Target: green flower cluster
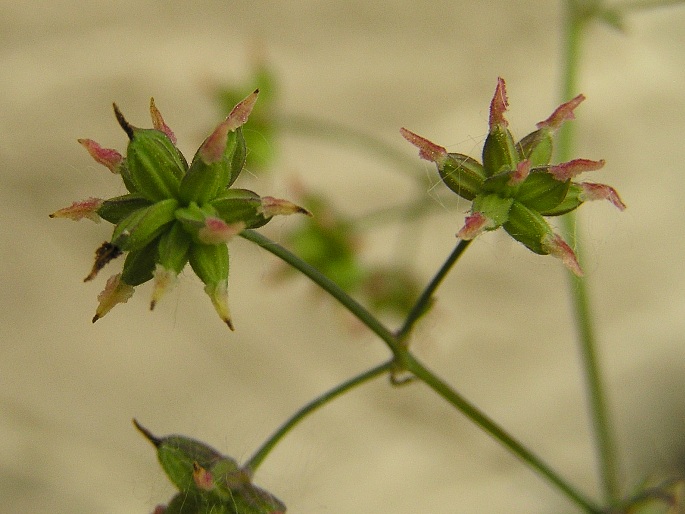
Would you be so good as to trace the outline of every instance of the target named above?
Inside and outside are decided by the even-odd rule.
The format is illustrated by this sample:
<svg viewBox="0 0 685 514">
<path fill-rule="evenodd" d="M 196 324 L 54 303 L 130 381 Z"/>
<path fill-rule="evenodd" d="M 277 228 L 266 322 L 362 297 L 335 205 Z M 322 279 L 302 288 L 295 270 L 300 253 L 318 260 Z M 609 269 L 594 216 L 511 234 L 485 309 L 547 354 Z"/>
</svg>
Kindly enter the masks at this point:
<svg viewBox="0 0 685 514">
<path fill-rule="evenodd" d="M 554 233 L 544 217 L 561 215 L 577 209 L 585 200 L 606 199 L 622 211 L 626 207 L 614 189 L 604 184 L 571 181 L 577 174 L 600 169 L 605 162 L 580 159 L 550 166 L 553 149 L 553 135 L 565 120 L 574 119 L 573 110 L 585 99 L 582 94 L 558 107 L 548 119 L 537 124 L 537 129 L 516 143 L 503 116 L 508 106 L 505 83 L 500 77 L 490 107 L 489 130 L 482 153 L 482 163 L 468 156 L 456 153 L 448 153 L 446 149 L 403 128 L 401 134 L 420 150 L 420 157 L 435 163 L 443 182 L 458 195 L 472 202 L 471 212 L 457 236 L 465 240 L 472 239 L 482 232 L 503 228 L 515 239 L 537 254 L 557 256 L 573 272 L 580 276 L 582 272 L 574 252 L 560 236 Z"/>
<path fill-rule="evenodd" d="M 115 225 L 111 239 L 96 250 L 94 266 L 85 280 L 92 280 L 106 264 L 123 253 L 127 253 L 122 272 L 111 277 L 104 290 L 98 297 L 99 303 L 93 322 L 102 317 L 117 304 L 125 302 L 132 296 L 135 286 L 154 279 L 151 309 L 173 285 L 178 275 L 188 263 L 205 285 L 205 289 L 221 319 L 232 329 L 227 290 L 229 266 L 229 256 L 226 242 L 243 230 L 262 226 L 276 214 L 309 213 L 290 202 L 270 197 L 262 197 L 246 189 L 229 188 L 237 179 L 245 164 L 246 147 L 241 128 L 250 114 L 259 94 L 257 90 L 237 104 L 225 120 L 205 139 L 189 165 L 176 146 L 176 139 L 152 100 L 150 106 L 153 129 L 140 129 L 129 124 L 115 104 L 114 109 L 117 120 L 130 139 L 125 157 L 115 150 L 107 149 L 88 139 L 79 140 L 95 160 L 121 176 L 128 194 L 108 199 L 90 198 L 53 213 L 50 217 L 62 217 L 79 220 L 85 217 L 97 221 L 103 219 Z"/>
<path fill-rule="evenodd" d="M 252 484 L 250 475 L 246 470 L 239 468 L 235 460 L 221 454 L 204 443 L 184 436 L 174 435 L 160 438 L 155 436 L 134 419 L 134 425 L 156 448 L 159 462 L 170 480 L 179 491 L 166 506 L 158 506 L 152 514 L 285 514 L 286 506 L 272 494 Z"/>
</svg>

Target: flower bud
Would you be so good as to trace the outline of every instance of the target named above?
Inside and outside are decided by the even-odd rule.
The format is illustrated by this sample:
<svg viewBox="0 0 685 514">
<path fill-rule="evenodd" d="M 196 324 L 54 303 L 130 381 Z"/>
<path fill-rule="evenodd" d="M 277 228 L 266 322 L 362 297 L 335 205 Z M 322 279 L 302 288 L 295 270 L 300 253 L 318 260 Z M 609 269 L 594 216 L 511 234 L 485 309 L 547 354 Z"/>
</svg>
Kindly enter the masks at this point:
<svg viewBox="0 0 685 514">
<path fill-rule="evenodd" d="M 472 211 L 481 213 L 491 221 L 491 226 L 487 229 L 491 230 L 499 227 L 507 221 L 509 217 L 509 212 L 514 200 L 511 198 L 503 198 L 495 194 L 481 195 L 475 198 L 472 205 Z"/>
<path fill-rule="evenodd" d="M 126 284 L 121 281 L 121 274 L 116 274 L 109 278 L 103 291 L 97 297 L 99 303 L 92 321 L 94 323 L 105 315 L 116 305 L 120 303 L 126 303 L 134 293 L 134 289 L 131 285 Z"/>
<path fill-rule="evenodd" d="M 507 109 L 508 105 L 505 82 L 502 78 L 498 78 L 498 83 L 490 107 L 489 133 L 485 140 L 482 157 L 485 174 L 489 177 L 497 173 L 516 169 L 519 158 L 513 138 L 508 128 L 508 123 L 504 117 L 504 113 Z"/>
<path fill-rule="evenodd" d="M 99 210 L 105 201 L 101 199 L 92 197 L 83 201 L 75 202 L 70 206 L 59 210 L 49 215 L 50 218 L 68 218 L 74 221 L 78 221 L 84 218 L 87 218 L 97 223 L 100 222 L 101 215 L 99 215 Z"/>
<path fill-rule="evenodd" d="M 228 187 L 236 180 L 244 165 L 246 156 L 246 150 L 245 141 L 240 127 L 246 122 L 258 95 L 258 89 L 241 102 L 237 104 L 229 115 L 202 144 L 195 155 L 188 171 L 181 182 L 180 191 L 181 199 L 186 202 L 193 201 L 202 204 L 216 197 L 220 192 Z"/>
<path fill-rule="evenodd" d="M 227 246 L 223 244 L 203 244 L 193 243 L 190 248 L 189 261 L 192 268 L 205 285 L 205 290 L 221 319 L 233 330 L 228 304 L 227 286 L 229 270 L 229 258 Z"/>
<path fill-rule="evenodd" d="M 198 243 L 203 243 L 200 233 L 205 227 L 209 218 L 215 218 L 217 214 L 216 210 L 209 204 L 205 204 L 201 206 L 194 202 L 190 202 L 189 206 L 180 208 L 175 211 L 175 217 L 180 222 L 187 233 L 190 234 L 193 240 Z M 204 244 L 209 244 L 205 240 Z"/>
<path fill-rule="evenodd" d="M 174 497 L 163 514 L 181 513 L 188 514 L 216 514 L 284 514 L 287 508 L 280 500 L 266 491 L 253 485 L 247 472 L 239 468 L 234 459 L 223 455 L 204 443 L 184 436 L 174 435 L 160 438 L 155 436 L 133 419 L 134 426 L 156 447 L 160 464 L 171 481 L 181 493 Z M 186 503 L 179 505 L 179 496 L 184 496 Z"/>
<path fill-rule="evenodd" d="M 468 200 L 472 200 L 479 193 L 482 188 L 485 177 L 485 172 L 483 166 L 476 160 L 468 156 L 456 153 L 449 153 L 442 166 L 438 166 L 438 171 L 440 176 L 447 187 L 462 197 Z"/>
<path fill-rule="evenodd" d="M 532 166 L 541 166 L 549 164 L 553 154 L 553 139 L 551 131 L 546 128 L 542 128 L 535 131 L 527 135 L 516 144 L 517 151 L 520 159 L 527 159 L 531 162 Z"/>
<path fill-rule="evenodd" d="M 120 222 L 137 210 L 151 205 L 151 202 L 140 194 L 128 194 L 104 200 L 97 210 L 97 214 L 103 219 L 111 223 L 116 224 Z"/>
<path fill-rule="evenodd" d="M 152 201 L 156 201 L 178 196 L 179 184 L 187 169 L 187 164 L 181 153 L 164 132 L 156 129 L 142 129 L 134 127 L 127 122 L 115 104 L 115 113 L 118 121 L 130 139 L 127 150 L 126 166 L 129 172 L 135 191 Z"/>
<path fill-rule="evenodd" d="M 545 255 L 548 253 L 544 248 L 542 242 L 545 238 L 553 234 L 552 230 L 541 214 L 527 207 L 518 201 L 514 201 L 512 204 L 508 214 L 508 219 L 503 228 L 515 239 L 523 244 L 535 253 Z"/>
<path fill-rule="evenodd" d="M 219 144 L 215 139 L 219 138 L 216 133 L 225 130 L 225 125 L 220 125 L 215 131 L 205 142 L 195 155 L 188 171 L 181 182 L 179 194 L 183 201 L 190 202 L 204 203 L 214 198 L 234 181 L 242 170 L 244 163 L 246 151 L 244 138 L 240 129 L 232 132 L 224 132 Z M 223 152 L 217 156 L 214 152 L 206 149 L 210 143 L 217 146 L 221 144 Z"/>
<path fill-rule="evenodd" d="M 226 190 L 210 202 L 211 207 L 215 210 L 217 216 L 227 223 L 230 224 L 244 221 L 246 228 L 256 228 L 266 224 L 269 220 L 260 211 L 262 205 L 262 201 L 259 195 L 249 190 L 233 188 Z"/>
<path fill-rule="evenodd" d="M 180 492 L 199 492 L 193 476 L 194 467 L 195 463 L 204 468 L 209 468 L 221 459 L 231 462 L 234 469 L 238 469 L 237 463 L 231 459 L 224 456 L 211 447 L 199 441 L 181 435 L 172 435 L 160 438 L 155 436 L 134 419 L 133 422 L 135 427 L 155 446 L 160 464 L 170 480 Z"/>
<path fill-rule="evenodd" d="M 562 182 L 557 180 L 543 169 L 535 169 L 521 185 L 518 190 L 516 197 L 517 200 L 529 208 L 537 211 L 543 213 L 557 207 L 566 197 L 569 191 L 570 181 Z"/>
<path fill-rule="evenodd" d="M 189 251 L 192 240 L 190 235 L 184 229 L 182 225 L 179 221 L 175 221 L 169 230 L 165 231 L 160 237 L 157 246 L 157 260 L 153 272 L 154 283 L 152 296 L 150 305 L 150 309 L 153 310 L 158 302 L 166 292 L 172 289 L 175 284 L 177 276 L 183 269 L 187 263 L 189 258 Z"/>
<path fill-rule="evenodd" d="M 124 251 L 132 251 L 141 249 L 162 233 L 167 225 L 175 219 L 175 212 L 179 202 L 173 198 L 169 198 L 135 211 L 119 223 L 115 228 L 111 240 L 112 244 Z"/>
<path fill-rule="evenodd" d="M 560 259 L 565 266 L 576 275 L 581 276 L 582 271 L 573 251 L 559 235 L 555 234 L 539 212 L 530 209 L 516 200 L 510 209 L 508 222 L 504 224 L 505 230 L 515 239 L 522 243 L 533 252 L 542 255 L 550 254 Z"/>
<path fill-rule="evenodd" d="M 467 200 L 472 200 L 481 189 L 485 174 L 483 167 L 480 163 L 468 156 L 456 153 L 447 153 L 446 149 L 402 127 L 400 132 L 404 138 L 420 150 L 420 157 L 435 163 L 443 182 L 453 191 Z"/>
<path fill-rule="evenodd" d="M 517 145 L 517 149 L 519 153 L 519 158 L 524 159 L 529 159 L 533 167 L 548 165 L 553 155 L 553 134 L 561 126 L 564 121 L 574 119 L 574 115 L 573 111 L 585 98 L 582 94 L 559 106 L 552 114 L 549 118 L 537 124 L 538 129 L 524 137 Z"/>
<path fill-rule="evenodd" d="M 134 286 L 142 284 L 153 278 L 153 271 L 155 267 L 157 241 L 153 240 L 150 244 L 138 250 L 129 251 L 126 257 L 122 271 L 121 281 L 129 285 Z"/>
</svg>

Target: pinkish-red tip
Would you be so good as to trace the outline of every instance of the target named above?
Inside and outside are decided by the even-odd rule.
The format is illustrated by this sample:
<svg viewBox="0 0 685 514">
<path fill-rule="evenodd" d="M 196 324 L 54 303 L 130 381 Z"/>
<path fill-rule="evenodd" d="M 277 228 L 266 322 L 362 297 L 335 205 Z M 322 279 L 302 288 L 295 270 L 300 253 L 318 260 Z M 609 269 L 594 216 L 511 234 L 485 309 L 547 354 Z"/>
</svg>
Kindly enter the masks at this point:
<svg viewBox="0 0 685 514">
<path fill-rule="evenodd" d="M 581 102 L 585 100 L 585 95 L 580 94 L 571 100 L 557 107 L 550 117 L 545 120 L 538 123 L 536 128 L 541 128 L 546 127 L 552 130 L 557 130 L 565 120 L 575 120 L 574 110 Z"/>
<path fill-rule="evenodd" d="M 491 130 L 496 127 L 507 127 L 508 123 L 504 116 L 509 104 L 508 101 L 505 82 L 500 76 L 498 79 L 496 90 L 491 102 L 490 109 L 489 126 Z"/>
<path fill-rule="evenodd" d="M 259 92 L 258 88 L 235 106 L 227 118 L 228 127 L 229 131 L 233 131 L 247 122 L 248 118 L 252 111 L 257 99 Z"/>
<path fill-rule="evenodd" d="M 512 174 L 508 182 L 508 186 L 513 186 L 517 185 L 521 183 L 529 176 L 531 167 L 531 163 L 529 159 L 525 159 L 518 163 L 516 170 Z"/>
<path fill-rule="evenodd" d="M 107 167 L 112 173 L 118 173 L 119 166 L 123 160 L 123 156 L 115 149 L 108 149 L 104 148 L 94 141 L 89 139 L 78 139 L 77 141 L 86 149 L 95 161 Z"/>
<path fill-rule="evenodd" d="M 566 267 L 577 276 L 582 276 L 583 272 L 574 252 L 568 244 L 557 234 L 552 234 L 542 241 L 543 249 L 553 256 L 559 258 Z"/>
<path fill-rule="evenodd" d="M 165 122 L 160 112 L 156 107 L 154 102 L 154 98 L 150 98 L 150 112 L 153 125 L 154 128 L 166 134 L 173 144 L 176 144 L 177 140 L 175 135 L 168 125 Z"/>
<path fill-rule="evenodd" d="M 216 127 L 212 134 L 204 141 L 199 151 L 202 158 L 205 163 L 210 164 L 221 160 L 227 144 L 228 133 L 234 131 L 246 122 L 256 101 L 259 90 L 257 89 L 242 101 L 237 104 L 226 119 Z"/>
<path fill-rule="evenodd" d="M 419 155 L 421 158 L 436 163 L 439 167 L 444 163 L 447 158 L 447 150 L 443 147 L 436 144 L 404 128 L 400 128 L 401 135 L 409 142 L 415 146 L 420 150 Z"/>
<path fill-rule="evenodd" d="M 245 229 L 246 225 L 245 223 L 241 221 L 229 224 L 217 217 L 207 217 L 205 220 L 205 225 L 198 231 L 198 237 L 204 244 L 215 244 L 226 243 Z"/>
<path fill-rule="evenodd" d="M 86 218 L 90 219 L 95 222 L 100 222 L 100 217 L 97 212 L 104 200 L 97 198 L 91 197 L 82 201 L 73 202 L 71 206 L 59 210 L 49 215 L 52 218 L 67 218 L 76 221 Z"/>
<path fill-rule="evenodd" d="M 608 185 L 588 182 L 579 183 L 583 191 L 582 194 L 583 200 L 607 200 L 621 211 L 625 210 L 626 206 L 621 199 L 616 190 Z"/>
<path fill-rule="evenodd" d="M 587 159 L 575 159 L 570 161 L 549 167 L 548 171 L 556 180 L 563 181 L 569 180 L 582 173 L 590 171 L 594 171 L 602 168 L 605 164 L 605 160 L 594 161 Z"/>
<path fill-rule="evenodd" d="M 484 231 L 493 226 L 493 222 L 482 213 L 477 211 L 466 217 L 464 226 L 457 232 L 457 237 L 463 240 L 471 240 Z"/>
</svg>

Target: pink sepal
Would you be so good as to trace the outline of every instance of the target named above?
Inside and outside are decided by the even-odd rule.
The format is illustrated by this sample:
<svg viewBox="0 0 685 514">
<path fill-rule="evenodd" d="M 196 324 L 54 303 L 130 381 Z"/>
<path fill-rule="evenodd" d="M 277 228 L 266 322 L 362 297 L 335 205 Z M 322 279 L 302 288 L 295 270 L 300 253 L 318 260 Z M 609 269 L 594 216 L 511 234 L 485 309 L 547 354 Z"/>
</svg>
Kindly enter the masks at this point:
<svg viewBox="0 0 685 514">
<path fill-rule="evenodd" d="M 574 252 L 568 244 L 557 234 L 551 234 L 542 241 L 542 245 L 543 249 L 553 256 L 559 258 L 566 267 L 577 276 L 582 276 L 583 273 L 576 256 Z"/>
<path fill-rule="evenodd" d="M 89 139 L 78 139 L 77 141 L 86 149 L 95 161 L 107 167 L 113 173 L 119 173 L 119 167 L 123 161 L 123 157 L 117 150 L 104 148 L 94 141 Z"/>
<path fill-rule="evenodd" d="M 443 147 L 436 144 L 404 128 L 400 128 L 401 135 L 408 141 L 420 150 L 419 156 L 423 159 L 436 163 L 440 168 L 447 159 L 448 155 L 447 150 Z"/>
<path fill-rule="evenodd" d="M 587 159 L 577 159 L 549 167 L 548 171 L 555 179 L 563 182 L 569 180 L 582 173 L 590 171 L 595 171 L 602 168 L 605 164 L 605 160 L 594 161 Z"/>
<path fill-rule="evenodd" d="M 621 211 L 625 210 L 626 206 L 619 196 L 616 190 L 608 185 L 588 182 L 583 182 L 578 184 L 583 189 L 582 196 L 582 200 L 607 200 Z"/>
<path fill-rule="evenodd" d="M 537 123 L 537 128 L 548 128 L 552 130 L 557 130 L 564 121 L 575 119 L 574 110 L 581 102 L 585 100 L 585 96 L 581 94 L 571 100 L 561 105 L 554 111 L 550 117 L 543 121 Z"/>
<path fill-rule="evenodd" d="M 490 107 L 489 126 L 491 131 L 496 127 L 507 127 L 508 123 L 504 116 L 509 104 L 508 101 L 505 80 L 499 77 L 495 93 L 491 101 Z"/>
</svg>

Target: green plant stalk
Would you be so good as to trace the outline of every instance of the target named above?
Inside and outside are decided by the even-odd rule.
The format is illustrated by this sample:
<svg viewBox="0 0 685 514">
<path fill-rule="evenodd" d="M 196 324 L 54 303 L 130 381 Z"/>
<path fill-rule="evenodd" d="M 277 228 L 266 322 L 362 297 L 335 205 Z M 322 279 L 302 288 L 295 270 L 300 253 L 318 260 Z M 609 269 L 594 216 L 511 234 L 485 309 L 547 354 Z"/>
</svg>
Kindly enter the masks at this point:
<svg viewBox="0 0 685 514">
<path fill-rule="evenodd" d="M 400 368 L 408 371 L 432 389 L 469 419 L 484 430 L 520 459 L 552 484 L 568 498 L 586 512 L 592 514 L 601 514 L 601 509 L 570 485 L 538 457 L 510 435 L 476 407 L 460 395 L 419 362 L 382 323 L 332 281 L 288 250 L 259 233 L 251 230 L 244 230 L 241 236 L 267 250 L 304 274 L 337 300 L 386 343 L 393 353 L 392 370 Z M 455 252 L 459 257 L 465 248 L 460 242 L 447 260 L 455 260 Z M 427 288 L 426 297 L 430 297 L 442 279 L 433 279 L 434 286 Z M 436 276 L 443 276 L 451 266 L 443 266 Z M 325 401 L 330 401 L 335 395 Z"/>
<path fill-rule="evenodd" d="M 398 332 L 396 337 L 399 341 L 403 341 L 408 336 L 416 322 L 426 311 L 430 306 L 433 295 L 445 277 L 471 242 L 471 240 L 460 240 L 457 245 L 423 292 L 409 313 L 404 323 Z"/>
<path fill-rule="evenodd" d="M 586 279 L 568 273 L 573 312 L 577 327 L 579 347 L 588 395 L 589 406 L 597 452 L 602 491 L 605 499 L 610 504 L 614 504 L 620 499 L 615 445 L 597 353 L 591 305 L 588 292 Z M 577 0 L 566 0 L 564 27 L 566 32 L 564 40 L 562 93 L 563 102 L 577 94 L 578 75 L 580 54 L 584 29 L 588 21 L 580 11 Z M 573 124 L 567 123 L 562 127 L 558 136 L 558 159 L 561 163 L 570 159 L 574 142 Z M 576 219 L 573 213 L 565 215 L 562 219 L 562 229 L 567 240 L 574 249 L 580 262 L 583 263 L 582 252 L 576 233 Z"/>
<path fill-rule="evenodd" d="M 283 437 L 292 430 L 294 426 L 307 416 L 319 408 L 346 392 L 371 380 L 391 370 L 394 365 L 394 360 L 389 361 L 364 372 L 342 383 L 316 398 L 301 408 L 273 433 L 244 465 L 243 468 L 252 476 L 262 462 Z"/>
<path fill-rule="evenodd" d="M 389 330 L 374 316 L 364 307 L 350 296 L 334 282 L 312 266 L 304 261 L 282 246 L 259 233 L 252 230 L 245 230 L 240 233 L 241 237 L 254 243 L 270 252 L 308 277 L 337 300 L 387 344 L 396 359 L 401 358 L 398 351 L 399 347 L 393 333 Z"/>
<path fill-rule="evenodd" d="M 407 351 L 404 361 L 407 370 L 413 374 L 473 422 L 508 449 L 517 457 L 559 489 L 568 498 L 587 513 L 596 514 L 601 514 L 603 510 L 577 490 L 561 477 L 540 458 L 511 436 L 491 419 L 460 395 L 417 360 L 411 353 Z"/>
</svg>

